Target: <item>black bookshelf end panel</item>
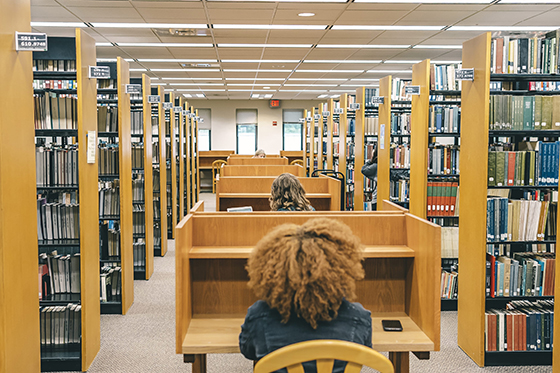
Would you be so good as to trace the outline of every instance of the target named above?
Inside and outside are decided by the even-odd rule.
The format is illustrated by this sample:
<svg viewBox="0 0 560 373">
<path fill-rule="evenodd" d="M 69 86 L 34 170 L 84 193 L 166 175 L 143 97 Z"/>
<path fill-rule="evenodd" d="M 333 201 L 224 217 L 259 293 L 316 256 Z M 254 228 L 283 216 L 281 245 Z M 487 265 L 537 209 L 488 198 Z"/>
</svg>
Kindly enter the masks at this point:
<svg viewBox="0 0 560 373">
<path fill-rule="evenodd" d="M 35 136 L 38 137 L 77 137 L 78 133 L 78 129 L 36 129 L 35 132 Z"/>
<path fill-rule="evenodd" d="M 446 299 L 442 298 L 441 301 L 441 311 L 457 311 L 457 299 Z"/>
<path fill-rule="evenodd" d="M 485 352 L 485 366 L 527 366 L 548 365 L 552 365 L 552 351 L 506 351 L 504 352 Z"/>
<path fill-rule="evenodd" d="M 101 302 L 101 306 L 100 313 L 103 314 L 122 314 L 122 303 L 120 302 Z"/>
<path fill-rule="evenodd" d="M 81 371 L 81 348 L 80 344 L 70 344 L 72 345 L 67 345 L 63 348 L 55 348 L 57 349 L 45 348 L 41 348 L 41 371 L 44 372 L 71 371 Z"/>
</svg>

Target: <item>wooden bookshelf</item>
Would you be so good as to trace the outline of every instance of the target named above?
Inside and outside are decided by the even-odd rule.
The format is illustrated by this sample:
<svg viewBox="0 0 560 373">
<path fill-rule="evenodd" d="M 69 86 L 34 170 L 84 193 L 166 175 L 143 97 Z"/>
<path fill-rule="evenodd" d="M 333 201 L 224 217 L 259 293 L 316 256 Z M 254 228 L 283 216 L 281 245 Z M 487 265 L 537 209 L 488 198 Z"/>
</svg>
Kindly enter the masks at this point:
<svg viewBox="0 0 560 373">
<path fill-rule="evenodd" d="M 183 117 L 182 128 L 183 126 L 183 131 L 184 153 L 183 157 L 184 169 L 184 192 L 183 196 L 184 202 L 184 210 L 183 215 L 187 215 L 191 207 L 191 197 L 190 193 L 191 183 L 190 174 L 191 176 L 190 145 L 189 139 L 190 137 L 190 118 L 189 105 L 187 101 L 184 101 L 182 105 L 183 109 L 186 113 Z"/>
<path fill-rule="evenodd" d="M 33 89 L 32 56 L 30 52 L 17 52 L 14 47 L 14 32 L 31 32 L 30 21 L 30 1 L 0 0 L 0 65 L 4 67 L 0 72 L 0 77 L 3 83 L 0 92 L 0 162 L 0 223 L 0 291 L 2 295 L 2 306 L 0 306 L 0 372 L 39 372 L 41 368 L 41 355 L 39 309 L 37 275 L 38 271 L 37 248 L 38 243 L 36 201 L 35 146 L 34 142 Z"/>
<path fill-rule="evenodd" d="M 392 76 L 390 75 L 381 79 L 379 85 L 379 96 L 384 97 L 384 103 L 379 105 L 379 123 L 378 146 L 377 191 L 377 201 L 390 200 L 390 151 L 391 119 L 391 101 Z M 377 211 L 383 210 L 383 205 L 377 202 Z"/>
<path fill-rule="evenodd" d="M 166 140 L 165 111 L 163 108 L 163 104 L 165 95 L 163 86 L 158 86 L 157 93 L 160 97 L 160 101 L 157 105 L 158 111 L 158 128 L 159 154 L 160 183 L 159 187 L 160 211 L 160 219 L 159 223 L 161 238 L 161 244 L 159 248 L 155 246 L 154 251 L 154 256 L 165 256 L 168 247 L 167 242 L 167 227 L 168 223 L 167 216 L 167 181 L 166 158 Z"/>
<path fill-rule="evenodd" d="M 199 114 L 197 109 L 195 113 L 195 129 L 193 135 L 195 145 L 193 149 L 193 152 L 195 160 L 195 166 L 196 188 L 196 198 L 195 203 L 199 201 L 200 187 L 200 175 L 199 166 L 198 145 L 198 141 L 199 123 L 200 119 Z"/>
<path fill-rule="evenodd" d="M 309 168 L 308 164 L 309 160 L 309 154 L 308 137 L 309 133 L 307 117 L 307 110 L 304 110 L 304 114 L 303 118 L 300 119 L 302 122 L 303 129 L 302 134 L 303 138 L 302 143 L 302 148 L 303 154 L 302 159 L 304 163 L 303 168 L 304 166 L 305 172 L 305 176 L 308 176 L 309 172 Z"/>
<path fill-rule="evenodd" d="M 359 108 L 355 110 L 355 138 L 354 173 L 354 211 L 364 211 L 364 176 L 361 172 L 362 167 L 364 166 L 365 158 L 365 98 L 365 87 L 356 88 L 356 101 L 359 105 Z"/>
<path fill-rule="evenodd" d="M 353 186 L 349 183 L 348 179 L 347 166 L 347 156 L 346 158 L 347 146 L 346 137 L 348 125 L 347 115 L 348 113 L 348 94 L 342 94 L 339 99 L 340 107 L 343 111 L 339 116 L 339 134 L 338 138 L 339 142 L 338 171 L 342 173 L 345 177 L 345 198 L 348 198 L 349 190 Z M 344 200 L 344 206 L 347 207 L 347 202 Z"/>
<path fill-rule="evenodd" d="M 167 220 L 168 218 L 167 235 L 168 239 L 174 239 L 174 227 L 177 217 L 176 204 L 177 206 L 177 173 L 176 164 L 177 154 L 175 143 L 175 134 L 177 126 L 173 107 L 175 106 L 175 97 L 173 92 L 171 92 L 165 95 L 168 97 L 167 102 L 171 103 L 171 108 L 166 110 L 166 121 L 168 117 L 169 126 L 166 130 L 166 139 L 169 139 L 169 143 L 165 145 L 170 147 L 170 151 L 166 153 L 166 168 L 168 167 L 170 171 L 169 174 L 172 180 L 167 180 L 167 185 L 169 188 L 171 196 L 168 195 L 171 205 L 167 205 Z"/>
<path fill-rule="evenodd" d="M 196 119 L 197 112 L 192 105 L 190 108 L 191 117 L 190 120 L 190 133 L 189 137 L 190 147 L 191 173 L 191 208 L 195 205 L 198 200 L 197 190 L 198 174 L 198 160 L 196 148 L 197 148 L 196 141 L 197 126 Z"/>
<path fill-rule="evenodd" d="M 413 64 L 412 85 L 416 86 L 420 86 L 420 95 L 412 95 L 412 102 L 411 125 L 411 135 L 410 146 L 411 150 L 410 159 L 410 186 L 409 205 L 410 213 L 424 219 L 427 217 L 427 197 L 428 139 L 429 103 L 430 81 L 430 60 L 428 59 L 414 65 Z"/>
<path fill-rule="evenodd" d="M 326 169 L 333 170 L 333 127 L 334 105 L 334 101 L 331 97 L 327 103 L 326 110 L 330 113 L 326 119 L 327 124 L 326 139 L 325 137 L 326 145 Z"/>
<path fill-rule="evenodd" d="M 181 111 L 179 115 L 178 132 L 179 137 L 178 152 L 179 173 L 178 178 L 178 215 L 180 221 L 185 214 L 186 216 L 185 207 L 185 161 L 184 163 L 185 155 L 185 132 L 186 110 L 184 109 L 186 101 L 183 97 L 180 97 L 179 102 L 179 106 L 181 107 Z"/>
<path fill-rule="evenodd" d="M 151 78 L 143 73 L 142 78 L 143 106 L 143 132 L 144 154 L 144 194 L 145 242 L 145 262 L 144 279 L 149 280 L 154 270 L 154 232 L 153 175 L 153 169 L 152 162 L 153 158 L 152 139 L 152 116 L 151 112 L 152 108 L 147 98 L 151 93 Z"/>
<path fill-rule="evenodd" d="M 315 119 L 315 115 L 317 112 L 317 108 L 310 108 L 312 109 L 308 112 L 309 132 L 309 177 L 316 168 L 315 163 L 317 158 L 315 153 L 317 149 L 315 145 L 316 132 L 316 128 L 317 120 Z"/>
<path fill-rule="evenodd" d="M 325 110 L 325 106 L 322 102 L 317 109 L 316 117 L 318 117 L 317 123 L 318 125 L 318 136 L 317 159 L 317 169 L 325 169 L 324 164 L 324 141 L 323 143 L 324 137 L 324 130 L 325 122 L 326 118 L 323 117 L 323 113 L 326 109 Z"/>
</svg>

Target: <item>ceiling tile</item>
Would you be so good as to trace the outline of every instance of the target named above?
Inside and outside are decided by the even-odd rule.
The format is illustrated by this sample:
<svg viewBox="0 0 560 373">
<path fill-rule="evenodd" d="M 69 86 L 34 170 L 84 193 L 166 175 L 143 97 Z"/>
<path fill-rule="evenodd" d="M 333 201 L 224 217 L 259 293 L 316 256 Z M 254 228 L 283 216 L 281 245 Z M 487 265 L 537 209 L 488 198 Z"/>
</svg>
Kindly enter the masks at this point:
<svg viewBox="0 0 560 373">
<path fill-rule="evenodd" d="M 124 51 L 135 58 L 174 58 L 172 54 L 168 50 L 167 48 L 155 48 L 133 47 L 119 47 Z"/>
<path fill-rule="evenodd" d="M 560 17 L 560 9 L 556 10 L 542 13 L 533 17 L 529 17 L 523 21 L 516 24 L 518 26 L 523 26 L 546 25 L 557 25 Z"/>
<path fill-rule="evenodd" d="M 60 5 L 57 1 L 53 0 L 31 0 L 31 7 L 40 6 L 60 6 Z"/>
<path fill-rule="evenodd" d="M 216 54 L 214 48 L 182 48 L 167 48 L 173 56 L 173 58 L 196 58 L 213 59 L 217 59 Z"/>
<path fill-rule="evenodd" d="M 416 60 L 420 60 L 437 57 L 451 50 L 431 49 L 409 49 L 401 52 L 387 59 L 392 60 L 407 60 L 411 59 Z M 458 50 L 460 55 L 462 50 Z"/>
<path fill-rule="evenodd" d="M 144 20 L 134 8 L 130 7 L 110 7 L 106 8 L 94 7 L 68 7 L 67 9 L 83 20 L 87 22 L 144 22 Z"/>
<path fill-rule="evenodd" d="M 379 10 L 357 10 L 353 11 L 346 11 L 336 22 L 337 25 L 360 25 L 377 24 L 388 25 L 392 24 L 409 13 L 408 10 L 399 11 Z"/>
<path fill-rule="evenodd" d="M 251 43 L 265 43 L 268 32 L 268 30 L 241 30 L 219 29 L 213 29 L 212 31 L 218 43 L 249 43 L 249 41 L 238 41 L 241 40 L 255 40 Z"/>
<path fill-rule="evenodd" d="M 160 23 L 201 23 L 206 24 L 207 22 L 206 15 L 202 7 L 198 9 L 188 8 L 137 8 L 138 13 L 144 18 L 145 22 Z"/>
<path fill-rule="evenodd" d="M 457 24 L 458 25 L 496 25 L 505 26 L 514 25 L 527 19 L 527 18 L 534 17 L 542 12 L 534 10 L 530 7 L 525 7 L 524 11 L 508 11 L 486 10 L 473 15 Z"/>
<path fill-rule="evenodd" d="M 31 9 L 31 21 L 35 21 L 64 22 L 80 22 L 81 20 L 73 14 L 64 8 L 60 6 L 32 6 Z"/>
<path fill-rule="evenodd" d="M 272 21 L 274 12 L 273 9 L 244 9 L 214 8 L 209 10 L 209 17 L 211 22 L 217 24 L 242 24 L 247 23 L 268 24 Z"/>
<path fill-rule="evenodd" d="M 554 9 L 554 8 L 558 8 L 558 5 L 533 4 L 524 5 L 522 4 L 495 4 L 488 9 L 491 11 L 499 11 L 503 12 L 516 11 L 521 12 L 529 10 L 542 12 L 546 11 L 550 11 Z"/>
<path fill-rule="evenodd" d="M 398 25 L 449 25 L 454 24 L 459 21 L 476 13 L 472 11 L 437 11 L 433 9 L 431 10 L 416 10 L 411 12 L 396 23 Z"/>
<path fill-rule="evenodd" d="M 365 42 L 360 42 L 357 40 L 366 40 L 370 41 L 377 37 L 383 33 L 383 31 L 359 31 L 337 30 L 329 30 L 326 35 L 321 42 L 323 44 L 346 44 L 344 43 L 337 43 L 333 42 L 333 39 L 342 40 L 346 40 L 346 43 L 357 44 L 369 44 Z"/>
<path fill-rule="evenodd" d="M 380 4 L 366 3 L 350 3 L 347 9 L 352 11 L 356 10 L 371 11 L 410 11 L 418 7 L 419 5 L 415 3 L 384 3 Z"/>
<path fill-rule="evenodd" d="M 262 48 L 218 48 L 218 52 L 221 59 L 260 59 L 262 55 Z"/>
<path fill-rule="evenodd" d="M 132 5 L 137 8 L 172 8 L 179 9 L 177 8 L 183 9 L 187 8 L 192 9 L 202 9 L 203 7 L 202 2 L 198 0 L 183 0 L 179 1 L 131 1 Z"/>
<path fill-rule="evenodd" d="M 45 33 L 49 36 L 54 37 L 54 36 L 75 37 L 76 32 L 74 28 L 70 28 L 48 27 L 33 27 L 32 30 L 34 32 Z"/>
<path fill-rule="evenodd" d="M 111 9 L 118 8 L 132 8 L 132 4 L 128 1 L 114 1 L 92 0 L 57 0 L 57 2 L 64 6 L 69 7 L 94 7 Z"/>
<path fill-rule="evenodd" d="M 228 2 L 212 1 L 208 1 L 206 6 L 210 9 L 275 9 L 277 5 L 273 2 Z"/>
<path fill-rule="evenodd" d="M 310 49 L 304 48 L 295 48 L 291 49 L 285 48 L 265 48 L 263 55 L 263 59 L 303 59 L 307 53 L 309 53 Z"/>
</svg>

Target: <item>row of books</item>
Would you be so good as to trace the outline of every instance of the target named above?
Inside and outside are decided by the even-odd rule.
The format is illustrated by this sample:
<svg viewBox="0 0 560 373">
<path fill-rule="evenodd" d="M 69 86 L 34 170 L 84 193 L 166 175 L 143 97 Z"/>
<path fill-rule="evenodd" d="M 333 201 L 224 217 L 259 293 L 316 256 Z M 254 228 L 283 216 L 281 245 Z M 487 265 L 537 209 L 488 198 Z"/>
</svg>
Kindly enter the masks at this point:
<svg viewBox="0 0 560 373">
<path fill-rule="evenodd" d="M 156 142 L 152 142 L 152 163 L 160 164 L 159 163 L 160 154 L 159 151 L 159 142 L 155 141 Z"/>
<path fill-rule="evenodd" d="M 410 168 L 410 148 L 409 144 L 400 144 L 402 145 L 395 144 L 391 144 L 390 153 L 390 168 Z"/>
<path fill-rule="evenodd" d="M 59 94 L 52 92 L 46 92 L 44 93 L 38 93 L 33 95 L 34 103 L 34 123 L 35 129 L 77 129 L 77 96 L 72 94 Z"/>
<path fill-rule="evenodd" d="M 486 296 L 491 298 L 500 297 L 533 296 L 554 296 L 555 270 L 555 254 L 551 253 L 545 253 L 537 254 L 522 252 L 524 253 L 514 253 L 513 258 L 506 256 L 495 256 L 487 254 L 486 265 Z"/>
<path fill-rule="evenodd" d="M 364 132 L 365 136 L 378 136 L 379 118 L 377 117 L 365 117 L 364 126 Z"/>
<path fill-rule="evenodd" d="M 540 351 L 553 349 L 554 305 L 554 300 L 540 300 L 533 302 L 524 300 L 509 302 L 504 309 L 490 309 L 485 312 L 485 351 Z"/>
<path fill-rule="evenodd" d="M 145 252 L 146 248 L 145 241 L 144 243 L 143 239 L 139 239 L 139 240 L 133 243 L 133 265 L 135 269 L 140 269 L 146 265 L 145 260 L 146 262 L 146 256 Z"/>
<path fill-rule="evenodd" d="M 101 218 L 108 217 L 119 217 L 120 211 L 119 184 L 117 180 L 113 181 L 99 183 L 99 213 Z"/>
<path fill-rule="evenodd" d="M 135 134 L 139 135 L 143 134 L 143 112 L 141 111 L 132 111 L 131 114 L 131 134 Z"/>
<path fill-rule="evenodd" d="M 118 221 L 113 220 L 109 220 L 100 222 L 99 228 L 100 234 L 100 260 L 107 260 L 115 258 L 120 256 L 120 232 L 119 225 Z"/>
<path fill-rule="evenodd" d="M 434 64 L 430 64 L 430 90 L 461 90 L 462 86 L 461 81 L 455 79 L 455 70 L 461 68 L 461 64 L 440 65 Z"/>
<path fill-rule="evenodd" d="M 544 34 L 529 38 L 510 36 L 499 37 L 492 40 L 491 51 L 491 72 L 498 74 L 554 74 L 558 73 L 559 59 L 559 31 L 555 30 Z"/>
<path fill-rule="evenodd" d="M 144 180 L 141 176 L 137 178 L 132 180 L 132 199 L 134 203 L 144 202 L 144 196 L 145 192 L 144 187 Z"/>
<path fill-rule="evenodd" d="M 459 173 L 460 150 L 458 145 L 437 145 L 428 148 L 428 175 L 458 175 Z"/>
<path fill-rule="evenodd" d="M 77 80 L 56 80 L 40 79 L 38 80 L 33 80 L 33 87 L 35 90 L 52 89 L 77 90 Z"/>
<path fill-rule="evenodd" d="M 348 118 L 347 123 L 347 135 L 350 136 L 354 136 L 355 134 L 355 119 L 353 118 Z"/>
<path fill-rule="evenodd" d="M 118 132 L 118 108 L 114 106 L 100 105 L 102 106 L 97 105 L 97 124 L 98 132 Z"/>
<path fill-rule="evenodd" d="M 459 258 L 459 228 L 456 226 L 452 227 L 441 227 L 441 257 L 448 259 Z M 458 198 L 457 201 L 457 207 L 458 205 Z"/>
<path fill-rule="evenodd" d="M 457 105 L 448 105 L 444 106 L 440 105 L 432 105 L 429 109 L 429 125 L 428 129 L 429 133 L 453 133 L 460 134 L 460 129 L 461 107 Z"/>
<path fill-rule="evenodd" d="M 100 280 L 100 298 L 101 302 L 121 302 L 121 268 L 117 266 L 116 267 L 106 266 L 101 267 Z"/>
<path fill-rule="evenodd" d="M 372 98 L 378 96 L 379 96 L 379 88 L 365 88 L 365 93 L 364 98 L 365 104 L 366 106 L 370 106 L 372 101 Z"/>
<path fill-rule="evenodd" d="M 411 85 L 412 81 L 410 80 L 405 80 L 398 78 L 392 78 L 391 100 L 411 100 L 411 96 L 405 94 L 405 87 Z"/>
<path fill-rule="evenodd" d="M 153 239 L 154 245 L 154 247 L 161 247 L 161 228 L 158 222 L 155 222 L 154 225 L 154 232 L 153 230 L 154 235 Z"/>
<path fill-rule="evenodd" d="M 489 129 L 494 130 L 556 130 L 560 129 L 560 96 L 523 96 L 501 95 L 490 95 L 490 104 Z"/>
<path fill-rule="evenodd" d="M 458 272 L 449 272 L 442 269 L 441 278 L 440 297 L 443 299 L 457 299 L 458 291 Z"/>
<path fill-rule="evenodd" d="M 118 144 L 99 143 L 99 154 L 98 171 L 100 176 L 107 175 L 117 175 L 119 172 L 119 151 Z"/>
<path fill-rule="evenodd" d="M 411 131 L 411 113 L 391 113 L 391 135 L 410 135 Z"/>
<path fill-rule="evenodd" d="M 346 156 L 347 158 L 351 158 L 355 156 L 355 143 L 353 142 L 347 142 L 346 147 Z"/>
<path fill-rule="evenodd" d="M 48 203 L 46 198 L 39 197 L 37 200 L 37 218 L 38 240 L 56 240 L 79 239 L 80 235 L 79 206 L 77 203 L 55 202 Z"/>
<path fill-rule="evenodd" d="M 154 215 L 154 219 L 159 219 L 161 218 L 160 211 L 160 201 L 159 197 L 154 197 L 153 202 Z"/>
<path fill-rule="evenodd" d="M 333 119 L 333 125 L 332 123 L 333 136 L 339 136 L 340 131 L 340 127 L 339 120 L 337 119 Z"/>
<path fill-rule="evenodd" d="M 159 166 L 157 165 L 153 165 L 153 171 L 152 169 L 153 175 L 153 192 L 155 193 L 159 193 L 160 187 L 160 177 Z"/>
<path fill-rule="evenodd" d="M 61 146 L 54 144 L 36 146 L 36 177 L 37 187 L 48 187 L 57 186 L 55 187 L 65 186 L 74 187 L 78 185 L 78 150 L 77 145 Z"/>
<path fill-rule="evenodd" d="M 145 211 L 143 205 L 135 204 L 133 204 L 133 234 L 136 235 L 145 234 Z"/>
<path fill-rule="evenodd" d="M 458 199 L 459 187 L 458 182 L 430 182 L 427 183 L 427 216 L 458 216 L 458 209 L 459 197 Z"/>
<path fill-rule="evenodd" d="M 144 167 L 144 147 L 143 143 L 139 143 L 135 142 L 132 145 L 131 152 L 132 152 L 131 156 L 132 166 L 133 169 L 143 169 Z"/>
<path fill-rule="evenodd" d="M 549 201 L 521 200 L 508 200 L 508 198 L 494 197 L 487 198 L 487 242 L 514 241 L 540 241 L 545 240 L 547 221 L 549 217 Z"/>
<path fill-rule="evenodd" d="M 33 60 L 33 71 L 76 71 L 76 60 L 55 60 L 49 59 L 47 60 L 39 59 L 37 60 Z"/>
<path fill-rule="evenodd" d="M 542 82 L 529 82 L 529 90 L 532 91 L 560 91 L 560 81 L 544 82 L 540 81 Z"/>
<path fill-rule="evenodd" d="M 391 180 L 390 183 L 390 197 L 391 201 L 400 202 L 409 202 L 409 191 L 410 185 L 409 180 L 400 179 L 395 181 Z"/>
<path fill-rule="evenodd" d="M 39 298 L 40 300 L 49 298 L 52 294 L 71 293 L 78 294 L 81 292 L 80 277 L 80 254 L 78 253 L 71 255 L 58 255 L 56 250 L 46 254 L 44 253 L 39 255 Z"/>
<path fill-rule="evenodd" d="M 353 164 L 349 164 L 347 165 L 346 174 L 346 182 L 349 183 L 354 183 L 354 166 Z"/>
<path fill-rule="evenodd" d="M 556 187 L 558 184 L 558 175 L 560 146 L 560 142 L 538 142 L 538 151 L 488 151 L 488 186 L 549 186 Z"/>
<path fill-rule="evenodd" d="M 70 303 L 65 306 L 50 306 L 40 307 L 40 327 L 41 349 L 44 350 L 59 348 L 72 344 L 79 344 L 81 341 L 81 304 Z"/>
<path fill-rule="evenodd" d="M 117 87 L 117 79 L 98 79 L 97 82 L 97 89 L 116 89 Z"/>
<path fill-rule="evenodd" d="M 353 211 L 354 209 L 354 185 L 352 184 L 347 184 L 346 187 L 345 198 L 345 202 L 346 210 L 349 211 Z"/>
</svg>

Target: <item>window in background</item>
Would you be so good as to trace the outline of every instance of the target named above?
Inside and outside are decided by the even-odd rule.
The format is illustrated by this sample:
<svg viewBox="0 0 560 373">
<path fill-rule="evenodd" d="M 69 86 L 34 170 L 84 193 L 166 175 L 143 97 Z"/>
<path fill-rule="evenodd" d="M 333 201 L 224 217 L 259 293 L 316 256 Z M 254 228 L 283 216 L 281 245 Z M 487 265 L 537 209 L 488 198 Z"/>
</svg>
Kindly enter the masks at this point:
<svg viewBox="0 0 560 373">
<path fill-rule="evenodd" d="M 211 150 L 211 130 L 209 129 L 199 129 L 198 136 L 198 150 L 201 151 L 207 151 Z"/>
<path fill-rule="evenodd" d="M 303 150 L 303 124 L 298 120 L 303 117 L 304 111 L 300 109 L 284 109 L 283 112 L 283 150 L 288 151 L 299 151 Z"/>
<path fill-rule="evenodd" d="M 257 149 L 257 128 L 258 118 L 257 109 L 237 109 L 236 114 L 237 122 L 236 139 L 237 137 L 236 146 L 236 150 L 237 154 L 242 154 L 253 155 Z"/>
</svg>

